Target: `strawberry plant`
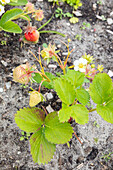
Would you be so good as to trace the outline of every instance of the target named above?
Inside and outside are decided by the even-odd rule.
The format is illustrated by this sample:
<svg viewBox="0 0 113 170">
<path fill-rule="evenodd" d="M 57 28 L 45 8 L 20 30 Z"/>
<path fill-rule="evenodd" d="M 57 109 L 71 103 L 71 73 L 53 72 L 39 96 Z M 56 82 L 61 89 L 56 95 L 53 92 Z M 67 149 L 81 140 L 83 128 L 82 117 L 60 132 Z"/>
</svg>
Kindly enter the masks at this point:
<svg viewBox="0 0 113 170">
<path fill-rule="evenodd" d="M 14 69 L 13 76 L 15 81 L 25 85 L 29 82 L 33 83 L 34 82 L 39 84 L 39 89 L 37 91 L 31 88 L 30 97 L 29 107 L 21 109 L 15 114 L 15 121 L 19 128 L 27 133 L 32 133 L 30 138 L 31 152 L 34 162 L 37 162 L 39 164 L 43 163 L 44 164 L 51 160 L 54 154 L 56 144 L 61 144 L 68 143 L 72 137 L 73 132 L 80 142 L 81 142 L 74 131 L 69 122 L 72 118 L 77 123 L 83 125 L 89 122 L 89 113 L 96 110 L 99 115 L 106 121 L 113 124 L 113 83 L 111 79 L 108 74 L 102 72 L 102 66 L 98 66 L 98 68 L 93 71 L 91 66 L 93 62 L 93 69 L 94 67 L 94 57 L 86 54 L 80 60 L 75 60 L 74 65 L 68 67 L 67 64 L 68 59 L 73 50 L 69 51 L 69 44 L 70 40 L 68 40 L 68 44 L 65 44 L 68 51 L 68 55 L 63 63 L 55 50 L 55 46 L 50 45 L 42 48 L 44 49 L 40 52 L 39 48 L 39 60 L 30 50 L 30 52 L 36 59 L 39 63 L 41 68 L 40 71 L 36 69 L 37 68 L 29 64 L 21 65 Z M 43 96 L 40 92 L 42 85 L 49 89 L 54 89 L 62 102 L 62 106 L 59 112 L 55 111 L 48 114 L 45 108 L 43 106 L 43 110 L 35 106 L 39 103 L 45 100 Z M 44 60 L 51 59 L 58 63 L 63 73 L 56 76 L 49 72 L 45 72 L 42 63 L 40 54 Z M 96 107 L 91 109 L 88 107 L 90 103 L 91 98 L 97 105 Z M 89 88 L 87 90 L 84 86 L 84 82 L 86 82 L 89 84 Z"/>
<path fill-rule="evenodd" d="M 60 3 L 58 2 L 65 2 L 71 6 L 73 6 L 76 11 L 80 6 L 81 8 L 82 4 L 80 1 L 81 0 L 48 0 L 48 2 L 52 2 L 58 4 Z"/>
<path fill-rule="evenodd" d="M 14 33 L 22 33 L 22 29 L 14 22 L 12 21 L 21 18 L 29 22 L 28 23 L 28 24 L 25 31 L 23 41 L 28 42 L 32 42 L 37 43 L 39 39 L 39 34 L 42 33 L 54 33 L 58 34 L 62 36 L 66 36 L 65 35 L 60 33 L 56 31 L 47 30 L 39 31 L 40 30 L 50 22 L 53 16 L 44 24 L 39 28 L 33 27 L 31 23 L 30 22 L 31 20 L 28 14 L 32 14 L 32 17 L 37 21 L 42 21 L 42 20 L 44 17 L 43 11 L 40 9 L 35 9 L 34 4 L 31 3 L 26 0 L 11 0 L 8 4 L 14 6 L 26 5 L 22 11 L 22 9 L 16 8 L 9 10 L 4 13 L 4 6 L 1 6 L 0 4 L 0 13 L 2 16 L 0 20 L 0 31 L 4 31 Z M 2 2 L 9 2 L 8 0 L 6 1 L 6 0 Z"/>
</svg>

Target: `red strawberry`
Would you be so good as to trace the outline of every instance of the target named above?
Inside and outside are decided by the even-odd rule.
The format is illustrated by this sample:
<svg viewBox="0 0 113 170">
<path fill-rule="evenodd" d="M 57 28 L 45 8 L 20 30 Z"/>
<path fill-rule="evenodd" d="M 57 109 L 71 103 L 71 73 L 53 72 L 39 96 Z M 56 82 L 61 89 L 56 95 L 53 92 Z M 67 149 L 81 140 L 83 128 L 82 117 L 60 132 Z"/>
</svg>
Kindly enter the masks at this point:
<svg viewBox="0 0 113 170">
<path fill-rule="evenodd" d="M 27 41 L 38 42 L 39 38 L 39 32 L 36 30 L 32 30 L 34 31 L 27 32 L 26 31 L 24 35 Z"/>
<path fill-rule="evenodd" d="M 39 39 L 39 32 L 35 29 L 37 28 L 30 25 L 29 24 L 26 28 L 25 35 L 24 33 L 25 38 L 27 41 L 36 42 L 37 43 Z"/>
</svg>

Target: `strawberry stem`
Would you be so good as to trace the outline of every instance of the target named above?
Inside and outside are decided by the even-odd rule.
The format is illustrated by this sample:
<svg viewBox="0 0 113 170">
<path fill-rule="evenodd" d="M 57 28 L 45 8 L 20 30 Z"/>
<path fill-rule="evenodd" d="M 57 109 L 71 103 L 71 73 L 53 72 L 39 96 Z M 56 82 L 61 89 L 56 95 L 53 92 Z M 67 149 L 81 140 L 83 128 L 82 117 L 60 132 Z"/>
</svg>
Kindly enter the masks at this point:
<svg viewBox="0 0 113 170">
<path fill-rule="evenodd" d="M 62 37 L 66 37 L 64 36 L 66 35 L 59 32 L 51 30 L 42 30 L 44 31 L 39 31 L 39 33 L 53 33 L 61 35 Z"/>
</svg>

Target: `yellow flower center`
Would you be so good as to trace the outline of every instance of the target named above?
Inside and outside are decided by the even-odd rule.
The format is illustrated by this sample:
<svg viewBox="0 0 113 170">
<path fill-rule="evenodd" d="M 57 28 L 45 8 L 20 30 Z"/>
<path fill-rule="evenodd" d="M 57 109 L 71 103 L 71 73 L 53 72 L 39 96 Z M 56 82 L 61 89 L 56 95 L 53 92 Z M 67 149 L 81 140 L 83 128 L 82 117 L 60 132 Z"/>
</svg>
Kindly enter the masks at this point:
<svg viewBox="0 0 113 170">
<path fill-rule="evenodd" d="M 83 63 L 80 63 L 79 66 L 79 68 L 83 68 L 84 64 L 83 66 Z"/>
<path fill-rule="evenodd" d="M 3 0 L 1 1 L 5 3 L 7 1 Z"/>
<path fill-rule="evenodd" d="M 1 8 L 0 11 L 1 13 Z"/>
</svg>

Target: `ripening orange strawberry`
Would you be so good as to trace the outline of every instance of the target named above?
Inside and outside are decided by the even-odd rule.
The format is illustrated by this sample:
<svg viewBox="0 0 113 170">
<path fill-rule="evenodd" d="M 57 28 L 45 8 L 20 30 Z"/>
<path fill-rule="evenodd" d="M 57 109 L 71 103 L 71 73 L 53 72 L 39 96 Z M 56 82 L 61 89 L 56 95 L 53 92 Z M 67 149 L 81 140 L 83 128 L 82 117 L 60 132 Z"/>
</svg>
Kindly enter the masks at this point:
<svg viewBox="0 0 113 170">
<path fill-rule="evenodd" d="M 26 40 L 29 41 L 36 43 L 38 42 L 39 38 L 39 33 L 36 29 L 36 27 L 28 26 L 27 27 L 24 35 Z"/>
</svg>

